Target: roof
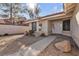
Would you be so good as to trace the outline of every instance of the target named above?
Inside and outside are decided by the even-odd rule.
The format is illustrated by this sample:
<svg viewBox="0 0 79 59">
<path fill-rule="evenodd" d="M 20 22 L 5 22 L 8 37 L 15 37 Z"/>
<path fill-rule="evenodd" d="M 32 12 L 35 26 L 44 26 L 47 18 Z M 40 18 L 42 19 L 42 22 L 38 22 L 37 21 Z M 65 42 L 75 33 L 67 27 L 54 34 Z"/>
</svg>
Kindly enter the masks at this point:
<svg viewBox="0 0 79 59">
<path fill-rule="evenodd" d="M 36 21 L 47 20 L 50 18 L 55 18 L 56 16 L 56 18 L 60 16 L 64 16 L 66 14 L 64 12 L 61 12 L 57 13 L 49 15 L 42 17 L 37 18 L 37 19 L 32 20 L 28 20 L 24 23 L 35 22 Z"/>
</svg>

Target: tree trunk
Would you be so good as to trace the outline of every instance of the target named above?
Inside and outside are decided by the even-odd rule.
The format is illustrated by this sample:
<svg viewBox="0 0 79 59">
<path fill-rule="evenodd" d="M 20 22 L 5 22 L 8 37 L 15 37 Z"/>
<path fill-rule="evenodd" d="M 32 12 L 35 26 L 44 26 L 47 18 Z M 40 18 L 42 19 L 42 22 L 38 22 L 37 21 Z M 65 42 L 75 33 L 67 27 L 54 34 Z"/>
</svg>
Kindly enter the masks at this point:
<svg viewBox="0 0 79 59">
<path fill-rule="evenodd" d="M 13 25 L 13 23 L 12 12 L 12 2 L 10 5 L 10 19 Z"/>
</svg>

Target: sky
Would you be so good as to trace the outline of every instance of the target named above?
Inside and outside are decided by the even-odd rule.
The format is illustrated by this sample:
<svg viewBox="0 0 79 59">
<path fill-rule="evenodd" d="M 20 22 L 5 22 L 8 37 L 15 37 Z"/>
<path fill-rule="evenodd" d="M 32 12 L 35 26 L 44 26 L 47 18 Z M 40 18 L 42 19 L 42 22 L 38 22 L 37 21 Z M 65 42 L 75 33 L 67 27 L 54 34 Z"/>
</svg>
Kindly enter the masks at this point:
<svg viewBox="0 0 79 59">
<path fill-rule="evenodd" d="M 55 13 L 57 13 L 63 11 L 63 4 L 61 3 L 41 3 L 39 4 L 40 8 L 41 12 L 40 11 L 40 16 L 44 16 L 49 15 Z"/>
<path fill-rule="evenodd" d="M 40 17 L 45 16 L 56 13 L 64 11 L 63 10 L 63 3 L 39 3 L 38 6 L 39 4 L 40 11 L 39 15 Z M 29 16 L 25 14 L 23 14 L 23 15 L 29 19 Z"/>
<path fill-rule="evenodd" d="M 38 3 L 40 10 L 39 16 L 42 17 L 40 16 L 45 16 L 56 13 L 64 11 L 63 10 L 63 3 Z M 21 15 L 27 18 L 28 19 L 29 19 L 29 15 L 26 14 L 28 13 L 22 13 Z M 33 6 L 33 4 L 29 4 L 31 5 L 32 8 Z M 22 5 L 27 5 L 25 3 Z M 0 10 L 0 12 L 1 12 L 1 11 Z"/>
</svg>

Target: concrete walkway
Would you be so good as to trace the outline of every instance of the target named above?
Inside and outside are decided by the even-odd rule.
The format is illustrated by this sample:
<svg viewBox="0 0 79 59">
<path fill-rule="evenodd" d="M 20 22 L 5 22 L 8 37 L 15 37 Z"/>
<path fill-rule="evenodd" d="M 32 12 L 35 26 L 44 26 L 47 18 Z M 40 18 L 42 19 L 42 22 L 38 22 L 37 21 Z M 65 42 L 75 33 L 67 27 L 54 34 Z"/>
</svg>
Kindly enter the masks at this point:
<svg viewBox="0 0 79 59">
<path fill-rule="evenodd" d="M 22 48 L 17 52 L 13 54 L 7 55 L 10 56 L 36 56 L 46 48 L 56 37 L 57 36 L 50 36 L 48 37 L 47 37 L 31 45 L 32 46 Z"/>
</svg>

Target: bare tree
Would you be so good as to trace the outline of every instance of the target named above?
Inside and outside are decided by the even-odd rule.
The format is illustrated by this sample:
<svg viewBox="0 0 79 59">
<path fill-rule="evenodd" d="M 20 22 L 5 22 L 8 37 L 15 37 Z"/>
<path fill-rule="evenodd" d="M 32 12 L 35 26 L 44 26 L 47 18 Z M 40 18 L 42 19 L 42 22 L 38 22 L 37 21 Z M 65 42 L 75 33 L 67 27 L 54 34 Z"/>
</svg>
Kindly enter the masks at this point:
<svg viewBox="0 0 79 59">
<path fill-rule="evenodd" d="M 34 9 L 35 18 L 38 18 L 39 17 L 40 9 L 38 5 L 38 3 Z"/>
<path fill-rule="evenodd" d="M 16 22 L 15 18 L 19 16 L 18 13 L 22 12 L 21 11 L 21 6 L 20 5 L 22 4 L 16 3 L 0 3 L 0 10 L 2 13 L 1 12 L 0 16 L 4 18 L 6 17 L 10 18 L 10 19 L 12 22 L 13 24 L 15 20 Z M 13 18 L 14 18 L 15 19 L 13 19 Z"/>
<path fill-rule="evenodd" d="M 28 14 L 30 18 L 30 19 L 34 19 L 39 17 L 40 9 L 38 5 L 37 3 L 36 6 L 35 5 L 33 9 L 31 8 L 29 8 L 31 7 L 26 5 L 26 7 L 24 7 L 23 11 L 22 9 L 23 12 Z"/>
<path fill-rule="evenodd" d="M 7 3 L 3 4 L 5 3 L 0 3 L 0 12 L 1 10 L 0 16 L 4 18 L 7 17 L 9 17 L 9 13 L 10 7 L 8 6 L 11 6 Z"/>
</svg>

